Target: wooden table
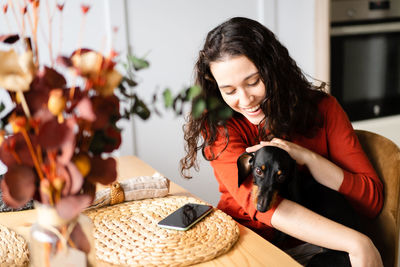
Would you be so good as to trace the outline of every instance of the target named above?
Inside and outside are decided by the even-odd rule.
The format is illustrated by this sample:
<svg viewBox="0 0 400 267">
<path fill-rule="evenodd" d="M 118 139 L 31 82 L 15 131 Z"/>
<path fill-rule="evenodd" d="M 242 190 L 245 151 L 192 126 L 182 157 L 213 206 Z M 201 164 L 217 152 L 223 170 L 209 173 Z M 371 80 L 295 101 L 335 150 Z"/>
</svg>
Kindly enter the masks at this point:
<svg viewBox="0 0 400 267">
<path fill-rule="evenodd" d="M 197 266 L 276 266 L 301 266 L 289 256 L 273 245 L 259 236 L 248 228 L 239 224 L 240 236 L 237 242 L 231 250 L 213 260 L 203 263 L 195 265 Z M 30 225 L 35 221 L 36 215 L 35 210 L 28 210 L 28 211 L 0 213 L 0 224 L 4 225 L 15 231 L 21 235 L 28 241 L 29 235 Z M 133 156 L 125 156 L 117 159 L 118 179 L 123 180 L 137 176 L 152 175 L 156 170 L 138 158 Z M 185 189 L 171 181 L 170 188 L 170 194 L 196 197 Z M 101 266 L 105 266 L 108 264 L 100 263 Z"/>
</svg>

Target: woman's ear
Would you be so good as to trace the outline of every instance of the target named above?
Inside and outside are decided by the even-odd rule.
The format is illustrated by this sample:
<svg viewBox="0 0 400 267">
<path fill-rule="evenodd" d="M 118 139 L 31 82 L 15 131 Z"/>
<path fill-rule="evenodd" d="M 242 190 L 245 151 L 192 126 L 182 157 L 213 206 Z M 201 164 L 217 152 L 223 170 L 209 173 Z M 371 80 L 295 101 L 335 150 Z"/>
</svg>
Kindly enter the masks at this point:
<svg viewBox="0 0 400 267">
<path fill-rule="evenodd" d="M 252 170 L 252 162 L 254 157 L 254 153 L 250 153 L 244 152 L 246 153 L 241 154 L 238 159 L 237 161 L 238 175 L 238 188 L 241 185 L 251 172 Z"/>
</svg>

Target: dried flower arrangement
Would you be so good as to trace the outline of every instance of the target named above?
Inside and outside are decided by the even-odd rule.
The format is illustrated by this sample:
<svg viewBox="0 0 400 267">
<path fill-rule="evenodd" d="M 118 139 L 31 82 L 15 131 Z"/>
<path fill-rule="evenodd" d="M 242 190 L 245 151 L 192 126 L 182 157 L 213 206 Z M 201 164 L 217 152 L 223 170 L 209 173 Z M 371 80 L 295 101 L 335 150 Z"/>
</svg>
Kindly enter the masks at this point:
<svg viewBox="0 0 400 267">
<path fill-rule="evenodd" d="M 116 68 L 117 53 L 112 49 L 106 55 L 89 49 L 79 48 L 68 56 L 59 55 L 53 59 L 51 39 L 48 43 L 51 63 L 49 66 L 39 63 L 38 29 L 40 0 L 9 1 L 3 5 L 3 14 L 6 18 L 11 11 L 20 28 L 18 34 L 5 34 L 0 36 L 0 41 L 11 49 L 0 51 L 0 88 L 6 89 L 14 105 L 11 111 L 2 118 L 0 124 L 0 160 L 9 168 L 1 183 L 4 202 L 11 207 L 16 208 L 23 206 L 27 201 L 34 199 L 42 203 L 54 206 L 62 218 L 69 219 L 74 217 L 90 204 L 94 196 L 96 183 L 111 184 L 116 178 L 116 162 L 109 154 L 121 145 L 121 132 L 116 123 L 122 118 L 127 118 L 135 114 L 146 120 L 151 112 L 146 105 L 132 89 L 138 84 L 134 79 L 134 72 L 148 66 L 145 60 L 130 56 L 127 65 L 126 75 L 122 75 Z M 120 114 L 120 101 L 128 101 L 131 105 Z M 87 16 L 91 6 L 81 5 L 82 17 Z M 56 4 L 54 11 L 63 12 L 64 4 Z M 28 25 L 31 30 L 30 38 L 27 33 Z M 4 107 L 4 103 L 0 102 L 0 112 Z"/>
<path fill-rule="evenodd" d="M 109 155 L 121 145 L 121 130 L 116 126 L 119 119 L 129 119 L 133 114 L 143 119 L 148 119 L 152 111 L 161 115 L 156 105 L 159 95 L 153 94 L 152 110 L 148 106 L 137 94 L 134 89 L 139 83 L 135 80 L 137 71 L 149 67 L 149 63 L 144 59 L 129 55 L 124 66 L 125 72 L 123 76 L 117 69 L 118 53 L 112 49 L 106 54 L 79 47 L 68 56 L 61 55 L 61 44 L 55 58 L 51 38 L 51 30 L 48 34 L 48 50 L 51 62 L 49 66 L 39 62 L 38 28 L 39 22 L 39 10 L 43 1 L 35 0 L 7 0 L 2 9 L 4 17 L 9 25 L 8 19 L 11 11 L 19 27 L 19 34 L 0 34 L 0 43 L 14 47 L 4 51 L 0 50 L 0 87 L 7 90 L 14 105 L 13 109 L 0 119 L 0 160 L 9 168 L 0 184 L 4 200 L 10 207 L 19 208 L 32 198 L 40 202 L 54 206 L 62 217 L 68 219 L 74 217 L 92 202 L 96 183 L 111 184 L 116 178 L 116 161 Z M 232 110 L 215 98 L 206 98 L 202 96 L 201 88 L 196 85 L 184 89 L 175 96 L 170 89 L 164 90 L 161 95 L 165 108 L 171 109 L 178 115 L 183 115 L 185 103 L 190 103 L 192 114 L 198 117 L 207 111 L 208 117 L 220 120 L 226 119 L 232 115 Z M 81 4 L 82 17 L 81 38 L 90 5 Z M 61 20 L 64 4 L 54 3 L 53 12 L 59 12 Z M 49 2 L 45 1 L 49 19 L 54 13 L 50 14 Z M 120 113 L 120 102 L 128 103 Z M 0 114 L 5 104 L 0 102 Z M 27 33 L 28 26 L 30 30 L 30 38 Z"/>
<path fill-rule="evenodd" d="M 156 105 L 159 96 L 153 94 L 152 111 L 134 90 L 137 85 L 136 72 L 149 66 L 148 61 L 128 54 L 123 74 L 117 69 L 118 53 L 111 48 L 109 52 L 103 53 L 79 47 L 69 55 L 62 55 L 61 42 L 56 54 L 52 42 L 51 27 L 48 33 L 48 52 L 50 56 L 50 64 L 40 63 L 38 37 L 40 7 L 45 3 L 49 19 L 58 11 L 61 19 L 65 4 L 54 3 L 52 10 L 48 1 L 32 0 L 7 0 L 2 7 L 2 14 L 9 25 L 9 16 L 14 17 L 19 33 L 0 33 L 0 44 L 7 50 L 0 50 L 0 89 L 6 89 L 13 105 L 12 109 L 4 115 L 5 104 L 0 98 L 0 160 L 9 168 L 0 183 L 2 198 L 7 205 L 13 208 L 19 208 L 32 199 L 55 209 L 59 217 L 68 222 L 74 218 L 93 202 L 97 183 L 108 185 L 115 181 L 117 176 L 115 159 L 110 154 L 121 145 L 121 131 L 116 124 L 122 119 L 129 119 L 133 114 L 148 120 L 151 112 L 161 115 Z M 205 98 L 200 87 L 192 86 L 184 89 L 175 96 L 170 89 L 164 90 L 161 95 L 165 108 L 171 109 L 178 115 L 183 115 L 185 103 L 191 103 L 191 114 L 199 117 L 206 112 L 209 117 L 223 120 L 232 115 L 232 111 L 216 98 Z M 69 233 L 67 225 L 59 229 L 57 235 L 65 235 L 64 240 L 86 253 L 91 250 L 79 225 L 73 225 Z M 81 4 L 82 20 L 80 40 L 90 5 Z M 43 242 L 46 254 L 47 259 L 52 252 L 50 244 Z M 55 229 L 50 226 L 46 226 L 48 230 Z M 124 107 L 120 107 L 121 102 L 125 102 Z"/>
</svg>

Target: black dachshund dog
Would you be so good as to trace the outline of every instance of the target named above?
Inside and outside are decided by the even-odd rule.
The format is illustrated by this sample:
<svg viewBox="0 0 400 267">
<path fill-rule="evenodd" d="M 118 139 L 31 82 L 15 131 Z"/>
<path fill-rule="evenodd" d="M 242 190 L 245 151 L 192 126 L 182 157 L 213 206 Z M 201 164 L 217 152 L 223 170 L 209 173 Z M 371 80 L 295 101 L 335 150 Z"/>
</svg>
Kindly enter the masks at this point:
<svg viewBox="0 0 400 267">
<path fill-rule="evenodd" d="M 238 185 L 239 187 L 250 174 L 252 174 L 253 180 L 253 198 L 255 202 L 256 209 L 260 212 L 267 212 L 276 200 L 277 195 L 295 202 L 325 217 L 354 229 L 358 228 L 358 220 L 356 214 L 343 195 L 318 183 L 309 173 L 307 174 L 300 173 L 295 162 L 285 150 L 274 146 L 265 146 L 253 153 L 244 153 L 237 159 L 238 173 Z M 310 261 L 307 266 L 351 266 L 348 254 L 344 252 L 329 250 L 325 250 L 325 252 L 315 255 Z M 278 242 L 282 242 L 287 236 L 281 233 Z"/>
</svg>

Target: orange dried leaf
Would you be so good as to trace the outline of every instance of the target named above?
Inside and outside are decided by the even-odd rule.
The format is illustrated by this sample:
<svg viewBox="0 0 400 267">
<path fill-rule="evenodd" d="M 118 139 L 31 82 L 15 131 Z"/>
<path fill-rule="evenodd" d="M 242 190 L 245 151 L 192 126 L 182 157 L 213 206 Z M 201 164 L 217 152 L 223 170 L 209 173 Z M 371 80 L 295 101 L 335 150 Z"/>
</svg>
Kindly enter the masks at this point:
<svg viewBox="0 0 400 267">
<path fill-rule="evenodd" d="M 9 207 L 17 208 L 21 207 L 27 203 L 28 201 L 32 199 L 35 192 L 36 188 L 35 184 L 37 177 L 32 167 L 25 165 L 13 165 L 9 166 L 8 170 L 4 177 L 4 181 L 2 181 L 2 190 L 7 193 L 3 196 L 4 200 Z"/>
<path fill-rule="evenodd" d="M 72 232 L 70 236 L 71 239 L 78 249 L 85 252 L 85 253 L 89 253 L 91 248 L 91 247 L 86 235 L 79 224 L 77 224 Z"/>
<path fill-rule="evenodd" d="M 52 150 L 56 149 L 60 149 L 64 143 L 69 142 L 74 139 L 74 134 L 72 128 L 68 126 L 66 122 L 62 123 L 63 124 L 58 123 L 57 119 L 54 117 L 53 119 L 45 123 L 40 127 L 38 137 L 38 141 L 41 146 L 46 149 L 50 149 Z"/>
<path fill-rule="evenodd" d="M 90 171 L 91 167 L 91 165 L 90 160 L 87 154 L 79 154 L 75 156 L 74 156 L 72 160 L 76 167 L 79 171 L 84 178 Z"/>
<path fill-rule="evenodd" d="M 94 112 L 92 103 L 88 97 L 83 97 L 79 102 L 76 107 L 78 112 L 78 114 L 77 114 L 79 118 L 92 122 L 96 120 L 96 116 Z"/>
<path fill-rule="evenodd" d="M 56 209 L 58 213 L 62 218 L 66 220 L 70 220 L 76 217 L 84 208 L 88 207 L 91 203 L 92 199 L 90 196 L 86 195 L 73 195 L 62 198 L 56 205 Z"/>
<path fill-rule="evenodd" d="M 91 170 L 87 178 L 86 179 L 91 182 L 93 183 L 97 183 L 98 182 L 104 185 L 106 185 L 110 184 L 116 180 L 117 176 L 116 167 L 116 163 L 115 159 L 112 158 L 102 159 L 101 156 L 94 156 L 91 161 Z"/>
</svg>

